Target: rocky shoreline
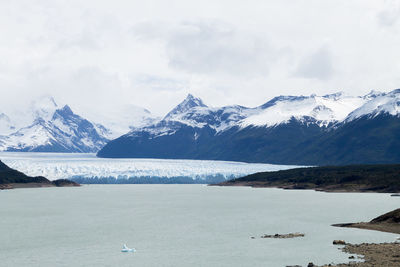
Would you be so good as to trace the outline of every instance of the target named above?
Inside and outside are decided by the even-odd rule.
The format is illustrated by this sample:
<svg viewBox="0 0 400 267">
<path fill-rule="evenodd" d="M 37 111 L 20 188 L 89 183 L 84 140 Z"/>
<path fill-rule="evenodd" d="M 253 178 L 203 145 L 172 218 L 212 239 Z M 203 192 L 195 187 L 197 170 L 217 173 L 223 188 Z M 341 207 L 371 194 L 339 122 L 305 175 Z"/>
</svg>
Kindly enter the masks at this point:
<svg viewBox="0 0 400 267">
<path fill-rule="evenodd" d="M 347 266 L 362 267 L 375 267 L 379 266 L 392 267 L 396 267 L 400 266 L 400 242 L 374 244 L 374 243 L 351 244 L 344 241 L 346 240 L 333 240 L 333 245 L 338 245 L 343 252 L 350 254 L 348 263 L 316 265 L 311 262 L 306 267 L 343 267 Z M 332 226 L 340 227 L 348 227 L 380 231 L 400 234 L 400 209 L 396 209 L 396 210 L 386 213 L 368 222 L 336 224 Z M 304 234 L 300 233 L 291 233 L 287 234 L 267 234 L 260 237 L 262 238 L 287 238 L 304 237 Z M 289 267 L 301 267 L 301 265 L 286 266 Z M 250 238 L 255 239 L 255 236 Z"/>
<path fill-rule="evenodd" d="M 383 243 L 377 244 L 363 243 L 361 244 L 346 244 L 342 251 L 350 254 L 354 254 L 361 255 L 361 258 L 365 261 L 361 262 L 350 261 L 349 263 L 345 263 L 334 265 L 329 264 L 327 265 L 322 265 L 322 267 L 326 267 L 330 266 L 335 267 L 354 266 L 359 267 L 371 267 L 375 266 L 396 267 L 400 266 L 400 243 Z M 354 257 L 350 256 L 349 259 L 354 259 Z"/>
<path fill-rule="evenodd" d="M 333 226 L 341 227 L 356 228 L 362 229 L 375 230 L 385 232 L 400 234 L 400 209 L 396 209 L 396 210 L 391 211 L 371 220 L 370 222 L 347 223 L 339 224 L 334 224 Z"/>
<path fill-rule="evenodd" d="M 80 186 L 80 184 L 67 180 L 64 179 L 60 180 L 50 181 L 47 183 L 43 182 L 37 183 L 34 182 L 30 183 L 14 183 L 0 184 L 0 190 L 14 189 L 29 188 L 38 188 L 59 187 L 73 187 Z"/>
<path fill-rule="evenodd" d="M 393 243 L 381 243 L 377 244 L 371 243 L 353 244 L 349 244 L 342 241 L 341 243 L 337 243 L 337 245 L 345 245 L 342 249 L 342 251 L 352 254 L 360 255 L 364 262 L 352 262 L 334 265 L 323 265 L 323 267 L 331 266 L 335 266 L 339 267 L 348 266 L 365 267 L 380 266 L 393 267 L 400 266 L 400 243 L 395 242 Z M 386 213 L 368 222 L 354 223 L 336 224 L 332 226 L 347 227 L 374 230 L 393 233 L 400 234 L 400 209 L 396 209 L 396 210 Z M 354 259 L 354 256 L 350 256 L 349 259 Z"/>
</svg>

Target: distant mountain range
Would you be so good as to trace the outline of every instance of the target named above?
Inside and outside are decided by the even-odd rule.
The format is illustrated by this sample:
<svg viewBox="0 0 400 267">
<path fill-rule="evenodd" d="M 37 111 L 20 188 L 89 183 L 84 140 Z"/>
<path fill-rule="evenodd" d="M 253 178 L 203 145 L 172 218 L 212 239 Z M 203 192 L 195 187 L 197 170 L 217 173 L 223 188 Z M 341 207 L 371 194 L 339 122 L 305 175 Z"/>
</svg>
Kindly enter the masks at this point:
<svg viewBox="0 0 400 267">
<path fill-rule="evenodd" d="M 279 96 L 254 109 L 237 105 L 218 108 L 209 107 L 200 99 L 190 95 L 163 118 L 145 126 L 133 129 L 128 133 L 107 143 L 98 153 L 98 157 L 122 157 L 229 160 L 251 162 L 263 162 L 285 164 L 314 165 L 373 163 L 400 163 L 400 88 L 389 93 L 372 92 L 364 96 L 348 96 L 342 93 L 320 96 Z"/>
<path fill-rule="evenodd" d="M 26 110 L 22 108 L 10 115 L 0 112 L 0 151 L 46 152 L 96 152 L 104 146 L 110 139 L 115 138 L 128 131 L 136 125 L 140 126 L 147 122 L 151 122 L 153 118 L 151 114 L 146 110 L 138 107 L 122 107 L 120 113 L 114 112 L 104 117 L 97 113 L 97 117 L 103 121 L 104 125 L 84 118 L 73 112 L 68 105 L 58 106 L 53 97 L 45 97 L 33 102 Z M 130 115 L 126 113 L 130 110 L 134 110 L 134 114 Z M 131 116 L 130 120 L 126 117 Z"/>
<path fill-rule="evenodd" d="M 134 106 L 124 106 L 107 113 L 85 113 L 86 118 L 75 113 L 68 105 L 58 106 L 54 99 L 50 97 L 41 98 L 26 109 L 19 109 L 18 112 L 8 113 L 0 110 L 0 151 L 65 152 L 98 152 L 98 157 L 116 157 L 183 159 L 201 159 L 305 165 L 328 165 L 368 163 L 400 163 L 400 88 L 387 93 L 372 92 L 364 96 L 350 96 L 340 93 L 321 96 L 277 96 L 259 107 L 251 108 L 237 105 L 221 107 L 209 107 L 200 99 L 189 94 L 183 102 L 178 105 L 162 118 L 157 118 L 145 109 Z"/>
</svg>

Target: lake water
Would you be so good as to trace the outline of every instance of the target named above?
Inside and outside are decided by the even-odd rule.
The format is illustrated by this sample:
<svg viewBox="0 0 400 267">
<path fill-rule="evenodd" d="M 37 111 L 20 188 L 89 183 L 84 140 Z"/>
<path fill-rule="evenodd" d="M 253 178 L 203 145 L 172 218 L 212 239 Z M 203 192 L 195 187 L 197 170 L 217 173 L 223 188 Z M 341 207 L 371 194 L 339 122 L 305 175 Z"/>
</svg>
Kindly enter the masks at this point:
<svg viewBox="0 0 400 267">
<path fill-rule="evenodd" d="M 0 152 L 0 159 L 9 166 L 32 176 L 44 176 L 51 180 L 63 178 L 76 180 L 80 183 L 96 183 L 100 180 L 103 183 L 124 183 L 128 182 L 135 183 L 214 183 L 258 172 L 267 171 L 273 171 L 297 167 L 296 166 L 249 163 L 222 161 L 196 160 L 176 160 L 154 159 L 111 159 L 97 158 L 95 154 L 85 153 L 45 153 L 13 152 Z"/>
<path fill-rule="evenodd" d="M 298 264 L 305 266 L 311 261 L 317 264 L 348 261 L 348 255 L 339 251 L 337 246 L 332 245 L 333 239 L 343 239 L 349 242 L 375 242 L 394 241 L 398 235 L 373 231 L 331 227 L 332 223 L 367 221 L 385 212 L 398 208 L 400 199 L 391 197 L 387 194 L 363 193 L 328 193 L 298 190 L 294 191 L 243 187 L 212 187 L 201 185 L 88 185 L 76 188 L 53 188 L 0 190 L 0 266 L 210 266 L 282 266 Z M 261 234 L 304 232 L 306 237 L 290 239 L 260 239 Z M 137 249 L 137 253 L 120 253 L 123 243 Z"/>
</svg>

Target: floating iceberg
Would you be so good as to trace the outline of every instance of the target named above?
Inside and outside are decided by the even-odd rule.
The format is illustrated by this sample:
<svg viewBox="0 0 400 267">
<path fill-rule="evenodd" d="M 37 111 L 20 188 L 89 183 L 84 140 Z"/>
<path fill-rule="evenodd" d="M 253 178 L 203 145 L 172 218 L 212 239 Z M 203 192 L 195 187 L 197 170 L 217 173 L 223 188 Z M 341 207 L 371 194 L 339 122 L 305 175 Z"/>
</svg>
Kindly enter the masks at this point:
<svg viewBox="0 0 400 267">
<path fill-rule="evenodd" d="M 136 252 L 136 249 L 132 248 L 128 248 L 126 244 L 124 244 L 122 249 L 121 252 Z"/>
</svg>

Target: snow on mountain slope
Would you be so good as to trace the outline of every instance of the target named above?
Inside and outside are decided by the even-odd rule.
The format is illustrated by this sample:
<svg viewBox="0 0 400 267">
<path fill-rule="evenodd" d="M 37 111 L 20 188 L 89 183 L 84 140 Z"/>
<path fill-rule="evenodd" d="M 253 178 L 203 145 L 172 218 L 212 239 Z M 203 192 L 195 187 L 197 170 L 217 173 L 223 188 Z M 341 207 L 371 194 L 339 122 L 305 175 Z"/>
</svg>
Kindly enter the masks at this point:
<svg viewBox="0 0 400 267">
<path fill-rule="evenodd" d="M 191 109 L 194 108 L 207 108 L 207 104 L 206 106 L 200 98 L 195 98 L 192 94 L 188 94 L 184 101 L 182 102 L 178 105 L 165 116 L 165 120 L 171 119 L 178 115 L 178 116 L 187 112 Z"/>
<path fill-rule="evenodd" d="M 32 124 L 35 120 L 40 118 L 47 121 L 51 118 L 58 106 L 52 97 L 48 96 L 43 96 L 33 101 L 25 107 L 17 106 L 13 109 L 7 110 L 6 114 L 8 123 L 14 128 L 10 131 L 7 131 L 4 126 L 4 120 L 0 119 L 0 135 L 8 135 L 22 128 Z"/>
<path fill-rule="evenodd" d="M 190 94 L 178 105 L 173 109 L 161 120 L 156 120 L 149 124 L 143 127 L 136 127 L 126 135 L 133 137 L 142 136 L 142 132 L 147 132 L 151 138 L 174 134 L 183 127 L 190 127 L 194 129 L 208 127 L 215 130 L 215 135 L 236 126 L 242 129 L 250 126 L 263 127 L 273 127 L 277 125 L 288 123 L 292 118 L 307 125 L 312 124 L 322 127 L 327 127 L 345 121 L 348 117 L 355 117 L 370 113 L 386 112 L 390 114 L 398 114 L 399 101 L 396 100 L 400 90 L 396 90 L 390 93 L 385 93 L 373 91 L 364 96 L 348 96 L 341 92 L 320 96 L 315 95 L 305 96 L 279 96 L 272 99 L 259 107 L 250 108 L 237 105 L 233 106 L 219 107 L 209 107 L 199 98 L 197 98 Z"/>
<path fill-rule="evenodd" d="M 389 114 L 393 116 L 400 116 L 400 89 L 396 89 L 388 93 L 381 93 L 377 94 L 370 100 L 360 107 L 351 112 L 345 121 L 348 122 L 364 116 L 375 117 L 379 115 L 384 113 Z"/>
<path fill-rule="evenodd" d="M 214 123 L 213 122 L 212 110 L 206 105 L 203 102 L 200 98 L 197 98 L 190 94 L 179 104 L 167 114 L 161 122 L 162 125 L 168 124 L 173 125 L 178 123 L 193 127 L 201 128 L 208 124 L 210 125 Z"/>
<path fill-rule="evenodd" d="M 22 151 L 28 151 L 40 146 L 49 146 L 57 140 L 51 133 L 49 125 L 44 120 L 38 119 L 33 125 L 26 127 L 22 128 L 16 132 L 4 138 L 0 148 L 0 150 L 4 151 L 8 150 L 13 151 L 21 150 Z"/>
<path fill-rule="evenodd" d="M 274 98 L 263 105 L 253 108 L 235 106 L 216 108 L 206 106 L 202 101 L 190 95 L 163 119 L 152 125 L 136 129 L 127 134 L 109 142 L 97 153 L 97 157 L 114 158 L 152 158 L 229 160 L 251 162 L 266 162 L 313 165 L 326 164 L 394 163 L 399 161 L 399 137 L 400 119 L 391 115 L 399 115 L 399 90 L 388 93 L 373 92 L 365 96 L 353 97 L 339 93 L 321 96 L 282 96 Z M 373 115 L 385 112 L 391 116 L 367 117 L 347 124 L 345 119 L 355 110 L 352 116 Z"/>
<path fill-rule="evenodd" d="M 128 135 L 133 136 L 137 136 L 138 132 L 147 132 L 154 137 L 157 137 L 165 135 L 171 135 L 183 126 L 195 128 L 202 128 L 207 126 L 214 130 L 218 133 L 236 125 L 241 120 L 254 113 L 257 110 L 237 105 L 218 108 L 208 107 L 201 99 L 189 94 L 184 100 L 167 114 L 163 119 L 156 121 L 156 123 L 147 125 L 145 127 L 133 129 Z"/>
<path fill-rule="evenodd" d="M 107 130 L 102 126 L 93 124 L 87 120 L 73 113 L 69 106 L 65 106 L 59 109 L 53 98 L 46 97 L 34 102 L 28 109 L 19 111 L 14 113 L 14 118 L 18 125 L 23 125 L 16 131 L 7 135 L 3 135 L 0 139 L 0 151 L 40 151 L 63 152 L 94 152 L 100 149 L 109 140 L 97 129 Z"/>
<path fill-rule="evenodd" d="M 201 128 L 207 125 L 211 128 L 215 129 L 217 132 L 222 131 L 232 126 L 236 125 L 236 123 L 254 113 L 258 110 L 237 105 L 221 107 L 209 107 L 203 103 L 203 102 L 200 98 L 196 98 L 189 94 L 186 99 L 169 113 L 167 115 L 163 121 L 178 122 L 189 126 Z"/>
<path fill-rule="evenodd" d="M 219 107 L 209 107 L 199 98 L 197 98 L 190 94 L 161 120 L 154 124 L 141 128 L 137 128 L 129 133 L 130 136 L 138 136 L 138 132 L 147 132 L 154 137 L 166 135 L 172 135 L 183 126 L 195 128 L 202 128 L 207 126 L 219 133 L 236 126 L 243 128 L 250 126 L 258 126 L 269 127 L 288 122 L 293 118 L 306 123 L 316 123 L 319 127 L 324 127 L 342 120 L 351 112 L 376 96 L 372 95 L 365 97 L 357 97 L 347 96 L 340 92 L 333 94 L 321 96 L 312 95 L 310 96 L 279 96 L 256 108 L 250 108 L 237 105 L 233 106 Z"/>
<path fill-rule="evenodd" d="M 261 106 L 260 112 L 246 118 L 240 122 L 241 127 L 254 126 L 261 126 L 270 127 L 289 122 L 293 118 L 294 118 L 300 121 L 313 121 L 321 127 L 325 127 L 333 123 L 344 120 L 350 112 L 364 104 L 367 100 L 362 97 L 358 97 L 346 96 L 342 93 L 337 93 L 333 94 L 320 96 L 313 95 L 296 97 L 292 96 L 283 96 L 275 98 L 272 100 Z"/>
</svg>

